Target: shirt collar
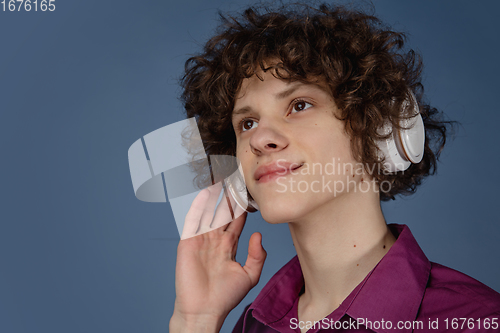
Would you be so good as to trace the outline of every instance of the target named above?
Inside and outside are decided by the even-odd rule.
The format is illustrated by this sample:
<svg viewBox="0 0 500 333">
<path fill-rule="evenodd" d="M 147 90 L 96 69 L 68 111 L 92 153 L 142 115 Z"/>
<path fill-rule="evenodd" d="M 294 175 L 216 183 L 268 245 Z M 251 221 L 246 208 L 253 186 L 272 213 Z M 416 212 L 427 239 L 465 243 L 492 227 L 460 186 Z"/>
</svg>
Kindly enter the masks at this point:
<svg viewBox="0 0 500 333">
<path fill-rule="evenodd" d="M 431 265 L 406 225 L 390 224 L 389 227 L 397 239 L 391 248 L 364 280 L 359 284 L 336 310 L 327 317 L 337 321 L 345 314 L 355 319 L 365 319 L 373 322 L 382 320 L 389 321 L 394 325 L 399 321 L 412 321 L 416 319 L 419 307 L 421 303 L 430 273 Z M 297 255 L 275 274 L 262 290 L 249 308 L 247 314 L 253 310 L 253 316 L 266 325 L 276 328 L 289 324 L 283 320 L 291 311 L 304 284 L 303 276 L 298 258 Z M 386 332 L 382 329 L 372 329 L 377 332 Z M 399 330 L 405 332 L 412 332 L 409 330 Z"/>
<path fill-rule="evenodd" d="M 394 326 L 399 321 L 412 321 L 417 318 L 418 310 L 422 301 L 430 274 L 431 264 L 417 243 L 407 226 L 392 224 L 390 228 L 397 240 L 388 252 L 371 272 L 355 298 L 347 309 L 347 314 L 354 318 L 365 318 L 373 322 L 382 320 L 391 321 Z M 381 328 L 373 331 L 384 332 Z M 398 330 L 404 332 L 412 332 L 410 330 Z"/>
</svg>

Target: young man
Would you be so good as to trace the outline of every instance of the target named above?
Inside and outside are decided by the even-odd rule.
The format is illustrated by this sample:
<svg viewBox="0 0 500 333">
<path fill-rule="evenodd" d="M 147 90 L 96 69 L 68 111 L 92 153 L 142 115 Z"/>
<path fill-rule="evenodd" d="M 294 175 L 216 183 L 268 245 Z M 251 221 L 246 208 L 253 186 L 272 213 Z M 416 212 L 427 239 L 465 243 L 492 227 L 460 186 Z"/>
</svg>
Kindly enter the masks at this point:
<svg viewBox="0 0 500 333">
<path fill-rule="evenodd" d="M 386 225 L 380 205 L 381 200 L 395 199 L 396 194 L 412 194 L 424 178 L 435 171 L 437 158 L 445 143 L 448 123 L 439 121 L 439 112 L 423 102 L 420 81 L 421 61 L 412 51 L 403 52 L 404 36 L 385 28 L 375 17 L 359 12 L 323 5 L 317 9 L 306 6 L 288 7 L 262 13 L 250 8 L 237 18 L 224 18 L 218 34 L 207 43 L 203 54 L 190 58 L 187 62 L 183 96 L 188 117 L 195 116 L 208 154 L 236 156 L 240 160 L 250 199 L 268 223 L 288 223 L 297 255 L 270 280 L 253 303 L 246 308 L 233 332 L 303 332 L 332 331 L 385 332 L 391 330 L 404 332 L 457 331 L 499 331 L 500 295 L 471 277 L 428 261 L 406 225 Z M 176 274 L 176 303 L 170 326 L 170 332 L 218 332 L 226 316 L 258 282 L 266 256 L 259 232 L 251 236 L 247 261 L 243 267 L 234 260 L 239 236 L 245 223 L 244 215 L 227 225 L 179 242 Z M 386 165 L 393 157 L 385 145 L 393 132 L 402 138 L 394 145 L 403 150 L 402 166 Z M 418 153 L 418 131 L 406 132 L 419 124 L 413 110 L 417 110 L 425 128 L 425 142 Z M 207 204 L 203 195 L 191 207 L 198 208 Z"/>
</svg>

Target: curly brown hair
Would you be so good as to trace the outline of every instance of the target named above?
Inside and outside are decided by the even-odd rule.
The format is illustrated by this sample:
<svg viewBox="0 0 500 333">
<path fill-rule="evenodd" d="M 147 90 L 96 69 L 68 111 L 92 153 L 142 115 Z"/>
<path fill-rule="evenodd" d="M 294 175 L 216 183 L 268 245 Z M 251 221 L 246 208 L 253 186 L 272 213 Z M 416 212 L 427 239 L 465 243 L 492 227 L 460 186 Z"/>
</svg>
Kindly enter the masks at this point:
<svg viewBox="0 0 500 333">
<path fill-rule="evenodd" d="M 391 174 L 382 172 L 380 168 L 366 168 L 373 171 L 371 175 L 377 182 L 388 181 L 391 185 L 388 191 L 380 191 L 380 199 L 385 202 L 399 194 L 408 195 L 414 193 L 425 177 L 436 172 L 437 160 L 445 144 L 447 130 L 453 129 L 453 121 L 443 121 L 443 114 L 423 101 L 423 87 L 421 83 L 422 58 L 412 50 L 404 51 L 405 35 L 382 24 L 378 18 L 359 10 L 352 10 L 345 7 L 322 4 L 317 8 L 301 4 L 280 6 L 274 10 L 264 7 L 250 7 L 239 15 L 220 15 L 221 21 L 216 35 L 207 42 L 202 53 L 187 59 L 185 66 L 185 74 L 181 80 L 184 90 L 181 97 L 188 117 L 196 117 L 207 155 L 236 155 L 236 138 L 232 124 L 232 114 L 236 96 L 244 79 L 271 69 L 276 78 L 307 83 L 320 79 L 326 83 L 341 113 L 340 119 L 345 121 L 345 128 L 352 141 L 351 149 L 355 158 L 366 165 L 381 165 L 382 161 L 377 154 L 377 140 L 384 139 L 377 131 L 388 119 L 396 128 L 400 128 L 401 110 L 403 103 L 409 100 L 410 90 L 414 93 L 423 119 L 426 132 L 424 155 L 421 162 L 410 166 L 407 170 Z M 274 59 L 272 66 L 268 67 L 269 61 Z"/>
</svg>

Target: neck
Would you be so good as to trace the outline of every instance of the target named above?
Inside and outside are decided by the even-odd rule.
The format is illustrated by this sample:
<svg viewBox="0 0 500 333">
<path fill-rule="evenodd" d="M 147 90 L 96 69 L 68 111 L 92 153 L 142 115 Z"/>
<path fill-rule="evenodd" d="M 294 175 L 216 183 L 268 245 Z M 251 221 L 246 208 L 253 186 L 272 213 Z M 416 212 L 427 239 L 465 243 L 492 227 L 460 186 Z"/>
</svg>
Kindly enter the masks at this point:
<svg viewBox="0 0 500 333">
<path fill-rule="evenodd" d="M 377 264 L 387 252 L 395 241 L 394 237 L 387 227 L 380 205 L 378 195 L 358 192 L 352 195 L 348 194 L 337 198 L 314 211 L 313 216 L 308 216 L 301 220 L 289 223 L 291 234 L 301 266 L 305 283 L 305 291 L 299 300 L 299 316 L 305 317 L 316 316 L 320 317 L 307 319 L 320 320 L 337 308 L 340 304 Z"/>
</svg>

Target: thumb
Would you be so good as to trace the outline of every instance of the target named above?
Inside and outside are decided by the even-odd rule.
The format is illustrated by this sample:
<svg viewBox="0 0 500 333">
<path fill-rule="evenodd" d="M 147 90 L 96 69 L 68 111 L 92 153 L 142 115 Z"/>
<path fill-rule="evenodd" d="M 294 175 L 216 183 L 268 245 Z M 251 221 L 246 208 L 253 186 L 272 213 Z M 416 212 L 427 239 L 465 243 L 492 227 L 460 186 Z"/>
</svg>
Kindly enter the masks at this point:
<svg viewBox="0 0 500 333">
<path fill-rule="evenodd" d="M 252 287 L 258 283 L 267 254 L 262 245 L 262 236 L 258 231 L 250 237 L 248 250 L 248 254 L 246 262 L 243 268 L 248 275 L 252 283 Z"/>
</svg>

